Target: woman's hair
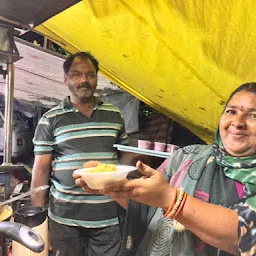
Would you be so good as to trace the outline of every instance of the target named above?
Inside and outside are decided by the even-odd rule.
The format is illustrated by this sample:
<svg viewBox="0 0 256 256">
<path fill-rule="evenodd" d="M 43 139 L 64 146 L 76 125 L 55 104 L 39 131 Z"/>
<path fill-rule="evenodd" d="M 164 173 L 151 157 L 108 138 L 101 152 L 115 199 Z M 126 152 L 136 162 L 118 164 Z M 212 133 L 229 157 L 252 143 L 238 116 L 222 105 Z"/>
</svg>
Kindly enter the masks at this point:
<svg viewBox="0 0 256 256">
<path fill-rule="evenodd" d="M 256 94 L 256 82 L 249 82 L 251 83 L 247 83 L 243 84 L 240 86 L 234 91 L 233 91 L 228 100 L 226 103 L 226 105 L 227 105 L 233 96 L 237 93 L 243 91 L 250 92 Z"/>
<path fill-rule="evenodd" d="M 98 73 L 99 69 L 99 63 L 98 61 L 91 53 L 87 52 L 78 52 L 74 54 L 67 57 L 67 58 L 63 65 L 63 69 L 65 74 L 67 75 L 69 71 L 70 67 L 72 64 L 75 58 L 78 57 L 85 59 L 85 60 L 88 59 L 91 61 L 94 66 L 96 70 L 96 73 Z"/>
</svg>

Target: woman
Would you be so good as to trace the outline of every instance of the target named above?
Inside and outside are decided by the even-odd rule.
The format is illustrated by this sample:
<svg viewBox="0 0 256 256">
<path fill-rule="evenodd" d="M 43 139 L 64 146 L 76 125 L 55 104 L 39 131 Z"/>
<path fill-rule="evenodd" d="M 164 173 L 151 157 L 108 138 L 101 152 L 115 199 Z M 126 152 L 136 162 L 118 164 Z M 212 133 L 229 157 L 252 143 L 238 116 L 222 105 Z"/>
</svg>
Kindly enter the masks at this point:
<svg viewBox="0 0 256 256">
<path fill-rule="evenodd" d="M 235 211 L 221 208 L 200 202 L 193 197 L 205 202 L 229 207 L 242 202 L 254 209 L 256 208 L 256 89 L 256 83 L 249 83 L 241 86 L 234 91 L 230 97 L 220 120 L 216 138 L 216 144 L 211 146 L 199 145 L 189 146 L 179 150 L 174 154 L 166 171 L 166 178 L 170 185 L 157 172 L 141 163 L 138 164 L 138 169 L 143 172 L 144 177 L 136 180 L 126 181 L 113 184 L 104 190 L 119 202 L 122 198 L 123 206 L 126 199 L 130 199 L 127 212 L 126 227 L 124 231 L 124 251 L 122 255 L 154 256 L 181 255 L 230 255 L 217 249 L 221 248 L 235 255 L 237 244 L 237 215 Z M 249 253 L 253 253 L 255 241 L 251 240 L 246 243 Z M 182 187 L 191 197 L 179 189 L 177 193 L 176 187 Z M 226 221 L 220 220 L 223 213 Z M 245 235 L 243 225 L 241 235 Z M 252 221 L 248 230 L 253 226 Z"/>
</svg>

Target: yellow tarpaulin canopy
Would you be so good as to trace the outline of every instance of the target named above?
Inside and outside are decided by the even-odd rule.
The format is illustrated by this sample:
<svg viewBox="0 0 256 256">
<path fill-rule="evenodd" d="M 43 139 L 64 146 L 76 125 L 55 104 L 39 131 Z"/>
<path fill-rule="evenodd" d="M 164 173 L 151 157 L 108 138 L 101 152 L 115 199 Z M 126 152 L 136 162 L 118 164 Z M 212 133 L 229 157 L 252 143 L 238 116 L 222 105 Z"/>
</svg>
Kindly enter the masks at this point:
<svg viewBox="0 0 256 256">
<path fill-rule="evenodd" d="M 54 40 L 70 52 L 83 51 L 91 51 L 100 61 L 102 73 L 126 90 L 151 106 L 188 128 L 207 142 L 211 142 L 224 104 L 231 91 L 242 83 L 256 80 L 256 5 L 254 0 L 189 0 L 183 1 L 177 0 L 85 0 L 76 4 L 40 25 L 36 29 Z"/>
</svg>

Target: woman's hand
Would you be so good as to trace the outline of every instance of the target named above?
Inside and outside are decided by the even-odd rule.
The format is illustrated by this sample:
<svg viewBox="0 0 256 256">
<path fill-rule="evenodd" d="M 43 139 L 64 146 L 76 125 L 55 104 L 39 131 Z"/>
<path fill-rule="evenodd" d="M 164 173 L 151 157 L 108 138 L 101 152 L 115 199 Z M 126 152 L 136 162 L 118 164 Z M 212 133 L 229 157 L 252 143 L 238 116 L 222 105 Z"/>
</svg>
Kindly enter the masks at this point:
<svg viewBox="0 0 256 256">
<path fill-rule="evenodd" d="M 76 185 L 83 188 L 85 192 L 87 192 L 89 194 L 103 194 L 103 191 L 101 190 L 90 189 L 86 183 L 85 183 L 81 177 L 81 175 L 74 173 L 73 172 L 73 177 L 75 180 Z M 85 163 L 84 167 L 86 168 L 95 167 L 101 163 L 97 161 L 89 161 Z"/>
<path fill-rule="evenodd" d="M 167 182 L 164 176 L 157 171 L 153 169 L 139 161 L 138 161 L 136 165 L 138 170 L 144 175 L 141 178 L 132 180 L 126 180 L 110 184 L 104 188 L 104 193 L 109 194 L 112 198 L 117 199 L 129 199 L 152 206 L 156 206 L 167 210 L 171 201 L 172 195 L 172 188 Z"/>
</svg>

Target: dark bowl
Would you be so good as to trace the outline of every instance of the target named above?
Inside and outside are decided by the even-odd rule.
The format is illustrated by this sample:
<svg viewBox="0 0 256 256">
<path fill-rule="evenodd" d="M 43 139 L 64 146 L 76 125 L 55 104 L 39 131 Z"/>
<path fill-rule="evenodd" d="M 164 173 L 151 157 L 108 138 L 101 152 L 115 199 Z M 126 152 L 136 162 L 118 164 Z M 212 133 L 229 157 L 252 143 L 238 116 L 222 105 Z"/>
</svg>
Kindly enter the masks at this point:
<svg viewBox="0 0 256 256">
<path fill-rule="evenodd" d="M 31 228 L 41 225 L 45 220 L 47 216 L 47 210 L 44 208 L 36 206 L 24 206 L 26 207 L 22 207 L 16 210 L 14 214 L 14 221 L 28 226 Z"/>
</svg>

